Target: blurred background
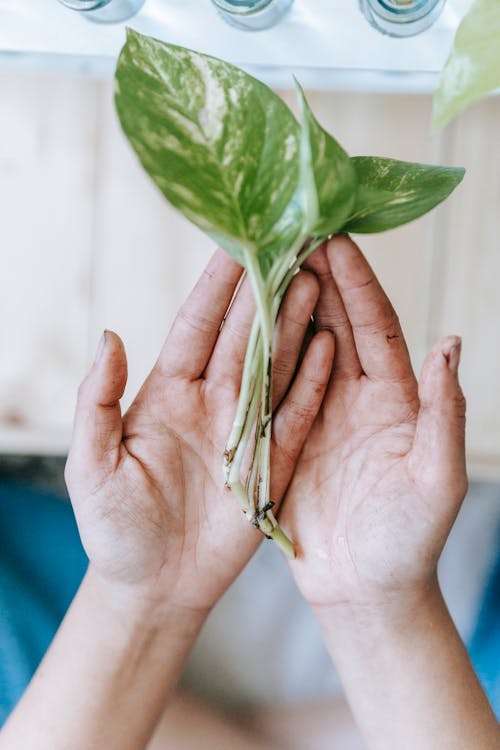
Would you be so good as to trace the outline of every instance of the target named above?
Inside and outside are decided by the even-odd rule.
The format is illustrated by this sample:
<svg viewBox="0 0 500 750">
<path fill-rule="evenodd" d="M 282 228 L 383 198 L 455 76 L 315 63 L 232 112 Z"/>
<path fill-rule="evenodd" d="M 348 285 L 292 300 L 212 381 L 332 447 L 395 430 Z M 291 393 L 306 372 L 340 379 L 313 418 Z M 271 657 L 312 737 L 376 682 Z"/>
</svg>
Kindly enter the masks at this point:
<svg viewBox="0 0 500 750">
<path fill-rule="evenodd" d="M 46 604 L 54 588 L 34 573 L 49 552 L 52 577 L 66 566 L 77 544 L 74 528 L 51 538 L 53 506 L 42 498 L 65 496 L 61 472 L 69 442 L 77 387 L 89 366 L 103 328 L 117 330 L 127 346 L 130 376 L 125 398 L 125 408 L 153 364 L 176 312 L 213 250 L 212 242 L 171 208 L 142 171 L 120 130 L 113 108 L 113 69 L 126 24 L 70 8 L 55 0 L 0 1 L 0 541 L 0 572 L 9 565 L 25 572 L 9 589 L 14 598 L 36 578 L 33 596 Z M 277 23 L 267 30 L 249 31 L 230 26 L 209 0 L 151 0 L 121 9 L 106 3 L 137 30 L 232 60 L 278 88 L 293 108 L 292 73 L 305 85 L 316 118 L 351 152 L 467 167 L 466 179 L 446 204 L 409 226 L 359 240 L 399 312 L 416 369 L 439 335 L 463 335 L 462 383 L 468 400 L 468 455 L 472 487 L 442 561 L 441 576 L 449 606 L 487 679 L 500 668 L 500 654 L 484 656 L 478 634 L 498 543 L 500 518 L 500 293 L 500 99 L 494 96 L 472 107 L 437 136 L 430 136 L 432 93 L 459 20 L 470 3 L 449 0 L 431 28 L 407 39 L 382 35 L 354 3 L 297 0 L 264 23 Z M 339 690 L 311 616 L 297 596 L 279 554 L 266 544 L 216 609 L 191 660 L 185 679 L 223 703 L 299 700 Z M 28 676 L 52 634 L 48 624 L 42 637 L 34 634 L 23 674 Z M 22 690 L 23 676 L 11 691 L 4 673 L 3 715 Z M 65 581 L 65 596 L 53 608 L 54 627 L 74 584 Z M 13 633 L 16 621 L 3 598 L 0 615 Z M 74 587 L 83 568 L 83 556 L 75 564 Z M 274 643 L 262 641 L 270 627 L 277 634 Z M 251 582 L 254 575 L 266 582 L 257 589 Z M 25 560 L 27 547 L 38 552 Z M 259 570 L 273 573 L 263 580 Z"/>
</svg>

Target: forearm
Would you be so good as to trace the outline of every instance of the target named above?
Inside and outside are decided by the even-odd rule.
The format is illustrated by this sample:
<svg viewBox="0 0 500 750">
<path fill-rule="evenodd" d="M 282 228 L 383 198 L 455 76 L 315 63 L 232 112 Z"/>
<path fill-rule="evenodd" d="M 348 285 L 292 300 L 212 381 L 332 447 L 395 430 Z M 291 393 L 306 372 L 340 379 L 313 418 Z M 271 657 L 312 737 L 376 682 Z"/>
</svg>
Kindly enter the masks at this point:
<svg viewBox="0 0 500 750">
<path fill-rule="evenodd" d="M 63 623 L 23 698 L 0 734 L 0 750 L 67 750 L 94 750 L 99 747 L 108 750 L 143 750 L 165 705 L 169 692 L 175 684 L 187 655 L 201 626 L 203 617 L 197 614 L 173 612 L 166 603 L 161 606 L 152 600 L 137 597 L 135 602 L 118 592 L 110 592 L 90 568 Z"/>
<path fill-rule="evenodd" d="M 426 592 L 401 606 L 391 602 L 384 607 L 379 606 L 340 604 L 333 608 L 317 611 L 329 650 L 343 682 L 350 705 L 370 750 L 489 750 L 500 745 L 500 729 L 468 658 L 466 651 L 450 617 L 436 581 Z"/>
</svg>

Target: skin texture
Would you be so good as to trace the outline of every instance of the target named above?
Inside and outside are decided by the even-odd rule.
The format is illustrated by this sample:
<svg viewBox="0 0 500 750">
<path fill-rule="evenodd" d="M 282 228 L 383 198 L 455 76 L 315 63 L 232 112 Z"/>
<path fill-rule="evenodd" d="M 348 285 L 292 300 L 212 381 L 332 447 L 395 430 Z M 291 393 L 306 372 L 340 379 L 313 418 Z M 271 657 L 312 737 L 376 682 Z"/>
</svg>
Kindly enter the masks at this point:
<svg viewBox="0 0 500 750">
<path fill-rule="evenodd" d="M 316 328 L 327 326 L 336 334 L 336 358 L 327 393 L 301 455 L 279 519 L 298 544 L 299 556 L 290 565 L 299 587 L 312 606 L 323 631 L 326 644 L 343 683 L 362 740 L 343 705 L 327 706 L 328 718 L 337 717 L 333 728 L 318 708 L 309 707 L 280 720 L 280 712 L 258 710 L 250 727 L 269 743 L 306 750 L 334 746 L 383 750 L 489 750 L 500 745 L 499 727 L 480 686 L 439 591 L 436 572 L 437 560 L 466 490 L 464 435 L 465 402 L 457 378 L 461 340 L 450 336 L 438 343 L 427 359 L 418 385 L 396 315 L 360 250 L 348 237 L 338 237 L 311 257 L 309 266 L 318 276 L 322 292 L 314 313 Z M 156 746 L 165 748 L 178 740 L 167 714 Z M 241 748 L 250 739 L 241 734 Z"/>
<path fill-rule="evenodd" d="M 170 602 L 181 608 L 209 611 L 243 567 L 264 537 L 243 520 L 237 503 L 223 485 L 222 456 L 236 408 L 246 344 L 255 309 L 248 281 L 243 283 L 219 333 L 220 328 L 241 277 L 242 268 L 222 251 L 217 252 L 179 313 L 158 360 L 127 414 L 122 419 L 119 402 L 126 384 L 126 360 L 123 346 L 116 333 L 106 332 L 95 364 L 80 389 L 72 445 L 65 475 L 85 548 L 95 570 L 109 582 L 168 595 Z M 287 396 L 283 401 L 295 369 L 306 329 L 318 297 L 318 284 L 314 275 L 303 271 L 293 282 L 281 312 L 276 351 L 275 403 L 277 407 L 272 444 L 273 479 L 271 497 L 278 503 L 286 489 L 306 435 L 317 412 L 332 365 L 334 337 L 328 332 L 319 333 L 312 342 Z"/>
<path fill-rule="evenodd" d="M 441 595 L 437 575 L 437 562 L 468 487 L 465 466 L 465 402 L 458 380 L 461 339 L 451 336 L 440 341 L 427 358 L 417 384 L 397 316 L 360 250 L 347 236 L 339 237 L 311 258 L 310 266 L 318 275 L 322 292 L 315 313 L 316 326 L 328 326 L 336 336 L 336 360 L 326 396 L 298 463 L 280 518 L 284 527 L 298 542 L 301 554 L 290 564 L 297 584 L 314 611 L 368 750 L 489 750 L 500 745 L 500 728 L 479 683 Z"/>
<path fill-rule="evenodd" d="M 236 406 L 246 345 L 255 308 L 247 281 L 240 285 L 242 269 L 221 251 L 217 252 L 179 313 L 158 360 L 128 412 L 122 417 L 119 401 L 126 385 L 127 367 L 123 344 L 115 333 L 105 332 L 94 363 L 79 391 L 72 444 L 66 470 L 66 478 L 81 537 L 90 560 L 88 571 L 65 619 L 29 687 L 0 734 L 0 748 L 22 750 L 90 750 L 99 747 L 115 750 L 143 750 L 149 740 L 208 612 L 248 560 L 264 537 L 244 520 L 236 502 L 223 487 L 222 456 Z M 332 334 L 324 331 L 313 339 L 296 373 L 305 333 L 318 297 L 318 282 L 311 273 L 298 274 L 286 297 L 281 312 L 276 345 L 275 418 L 272 448 L 274 471 L 272 491 L 277 504 L 284 493 L 308 431 L 318 411 L 331 370 L 334 342 Z"/>
<path fill-rule="evenodd" d="M 451 336 L 439 342 L 426 360 L 418 385 L 397 316 L 363 255 L 349 237 L 339 236 L 315 254 L 308 263 L 320 280 L 321 296 L 314 314 L 315 326 L 331 328 L 336 338 L 336 360 L 325 399 L 298 463 L 280 518 L 284 527 L 297 542 L 301 553 L 290 565 L 304 597 L 314 606 L 332 605 L 339 601 L 362 601 L 396 595 L 425 585 L 434 576 L 438 558 L 467 489 L 464 442 L 465 402 L 457 378 L 461 339 Z"/>
<path fill-rule="evenodd" d="M 279 519 L 298 544 L 299 556 L 290 564 L 297 583 L 317 616 L 367 750 L 489 750 L 500 745 L 499 729 L 440 595 L 436 572 L 437 560 L 466 490 L 464 450 L 464 402 L 457 375 L 461 344 L 457 336 L 441 340 L 428 358 L 417 386 L 396 315 L 358 248 L 346 237 L 338 237 L 310 258 L 310 270 L 296 276 L 280 312 L 275 363 L 272 498 L 278 502 L 287 494 Z M 80 389 L 72 444 L 66 476 L 82 539 L 90 559 L 89 570 L 62 626 L 27 691 L 0 734 L 0 750 L 94 750 L 143 750 L 159 725 L 153 747 L 171 747 L 183 708 L 158 722 L 206 615 L 253 553 L 263 537 L 244 521 L 235 501 L 222 487 L 222 452 L 234 413 L 253 307 L 247 282 L 239 287 L 241 268 L 218 251 L 179 314 L 157 362 L 127 414 L 122 418 L 119 402 L 127 380 L 124 347 L 117 335 L 106 331 L 92 369 Z M 239 733 L 208 714 L 202 721 L 214 747 L 252 747 L 257 731 L 270 747 L 288 744 L 279 723 L 267 734 L 255 724 Z M 318 331 L 304 351 L 303 341 L 313 313 Z M 344 725 L 354 749 L 363 742 Z M 331 377 L 334 343 L 336 339 L 336 363 Z"/>
</svg>

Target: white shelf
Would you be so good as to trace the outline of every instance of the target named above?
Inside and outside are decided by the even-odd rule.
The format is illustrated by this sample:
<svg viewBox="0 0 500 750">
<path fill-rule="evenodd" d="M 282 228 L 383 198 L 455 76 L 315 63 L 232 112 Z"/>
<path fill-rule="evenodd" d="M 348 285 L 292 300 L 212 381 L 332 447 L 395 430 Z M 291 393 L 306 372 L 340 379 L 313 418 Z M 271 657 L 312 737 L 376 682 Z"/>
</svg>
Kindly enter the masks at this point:
<svg viewBox="0 0 500 750">
<path fill-rule="evenodd" d="M 127 23 L 138 31 L 220 57 L 251 69 L 256 66 L 262 69 L 263 76 L 278 86 L 290 78 L 290 71 L 302 70 L 306 85 L 319 88 L 361 88 L 391 90 L 428 90 L 445 61 L 459 20 L 470 4 L 470 0 L 448 0 L 442 15 L 433 27 L 419 36 L 407 39 L 392 39 L 371 28 L 360 12 L 356 0 L 296 0 L 289 15 L 273 29 L 257 32 L 246 32 L 229 27 L 218 15 L 209 0 L 147 0 L 142 11 Z M 83 15 L 65 8 L 55 0 L 0 0 L 0 51 L 17 54 L 3 56 L 6 64 L 29 64 L 34 55 L 49 55 L 46 65 L 108 74 L 112 72 L 116 57 L 124 41 L 125 24 L 101 25 L 90 22 Z M 30 56 L 24 60 L 17 53 L 26 53 Z"/>
</svg>

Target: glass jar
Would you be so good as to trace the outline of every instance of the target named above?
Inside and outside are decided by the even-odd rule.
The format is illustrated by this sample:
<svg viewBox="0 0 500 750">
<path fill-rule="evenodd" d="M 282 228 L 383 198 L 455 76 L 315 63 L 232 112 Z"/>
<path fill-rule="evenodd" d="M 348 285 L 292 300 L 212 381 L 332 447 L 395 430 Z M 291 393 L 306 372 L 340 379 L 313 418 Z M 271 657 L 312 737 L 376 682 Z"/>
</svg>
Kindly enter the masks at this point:
<svg viewBox="0 0 500 750">
<path fill-rule="evenodd" d="M 211 0 L 226 22 L 240 29 L 253 31 L 266 29 L 274 25 L 280 21 L 288 11 L 293 4 L 293 0 Z"/>
<path fill-rule="evenodd" d="M 426 30 L 437 20 L 443 9 L 446 0 L 360 0 L 360 9 L 372 26 L 382 33 L 397 37 L 406 37 L 418 34 Z"/>
<path fill-rule="evenodd" d="M 79 11 L 83 13 L 87 19 L 99 23 L 116 23 L 124 21 L 137 14 L 144 4 L 145 0 L 58 0 L 65 6 L 73 10 Z"/>
</svg>

